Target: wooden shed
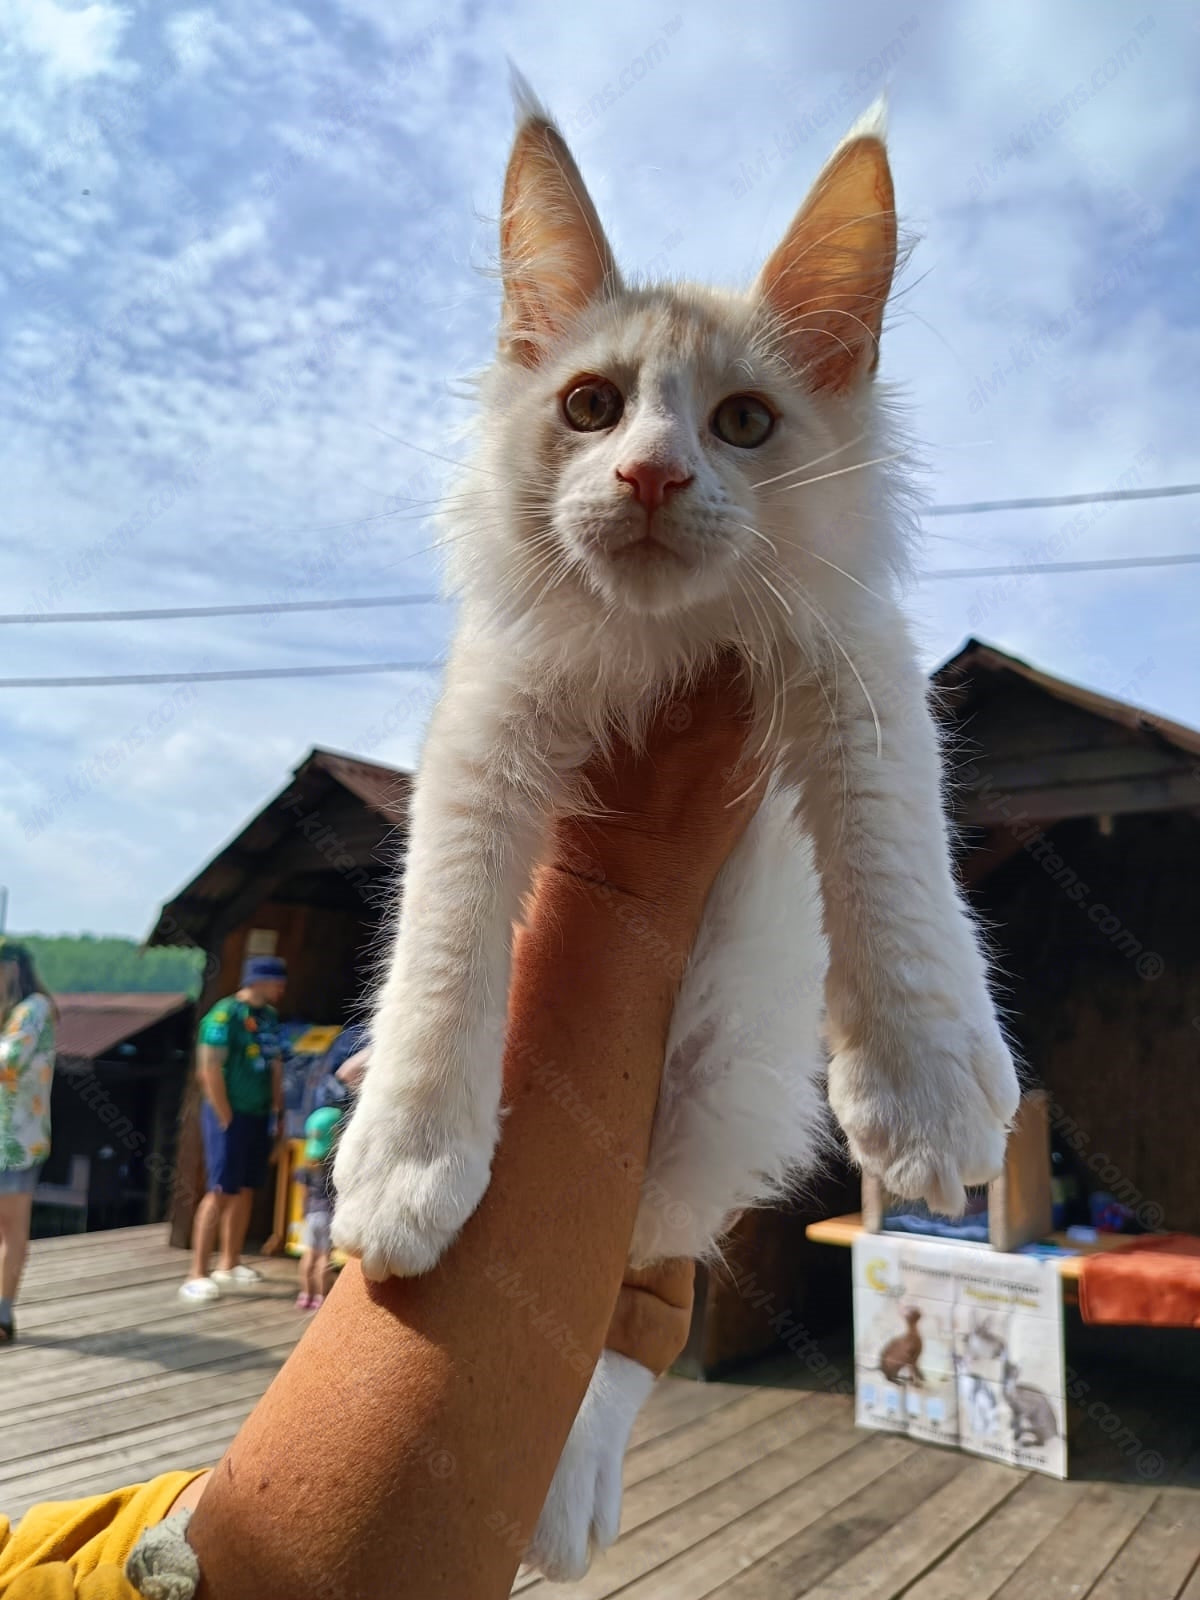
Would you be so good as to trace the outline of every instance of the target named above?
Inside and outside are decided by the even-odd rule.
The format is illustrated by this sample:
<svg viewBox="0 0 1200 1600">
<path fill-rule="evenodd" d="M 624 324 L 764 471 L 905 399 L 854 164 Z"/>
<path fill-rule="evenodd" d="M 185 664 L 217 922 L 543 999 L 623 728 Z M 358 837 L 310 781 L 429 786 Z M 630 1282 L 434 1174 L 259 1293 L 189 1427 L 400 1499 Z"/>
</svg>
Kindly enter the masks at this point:
<svg viewBox="0 0 1200 1600">
<path fill-rule="evenodd" d="M 250 953 L 276 953 L 288 961 L 289 979 L 282 1015 L 316 1024 L 344 1024 L 352 1020 L 363 995 L 381 923 L 386 919 L 405 836 L 411 779 L 404 771 L 315 748 L 293 773 L 290 781 L 161 911 L 147 941 L 151 945 L 191 944 L 209 953 L 199 1012 L 238 988 L 243 959 Z M 203 1168 L 198 1123 L 198 1101 L 194 1086 L 183 1111 L 172 1213 L 172 1242 L 186 1246 L 196 1205 L 203 1192 Z M 269 1207 L 256 1212 L 252 1237 L 264 1238 L 270 1230 Z"/>
<path fill-rule="evenodd" d="M 954 809 L 963 832 L 962 875 L 997 947 L 1002 1000 L 1027 1070 L 1050 1093 L 1052 1125 L 1086 1172 L 1153 1226 L 1200 1232 L 1200 1169 L 1195 1158 L 1195 1133 L 1200 1124 L 1200 925 L 1194 896 L 1200 888 L 1200 733 L 1125 703 L 1069 684 L 972 639 L 934 678 L 963 754 L 958 766 Z"/>
</svg>

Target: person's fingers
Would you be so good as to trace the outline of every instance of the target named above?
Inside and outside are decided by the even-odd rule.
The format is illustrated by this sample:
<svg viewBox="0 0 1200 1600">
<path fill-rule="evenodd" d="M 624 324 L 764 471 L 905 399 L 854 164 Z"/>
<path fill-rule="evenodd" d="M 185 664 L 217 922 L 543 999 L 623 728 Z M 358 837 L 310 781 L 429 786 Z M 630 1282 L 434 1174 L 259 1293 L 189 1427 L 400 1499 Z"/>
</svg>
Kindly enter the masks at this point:
<svg viewBox="0 0 1200 1600">
<path fill-rule="evenodd" d="M 586 770 L 595 805 L 584 814 L 562 819 L 556 829 L 555 865 L 589 882 L 609 886 L 641 902 L 647 909 L 684 907 L 696 917 L 716 875 L 761 802 L 766 780 L 760 764 L 745 748 L 750 721 L 750 703 L 743 665 L 734 657 L 724 657 L 686 693 L 660 705 L 640 746 L 621 740 Z"/>
<path fill-rule="evenodd" d="M 616 814 L 642 815 L 650 823 L 664 807 L 669 810 L 688 795 L 699 805 L 722 794 L 732 770 L 740 765 L 752 711 L 744 666 L 734 655 L 723 655 L 697 682 L 663 700 L 654 711 L 640 748 L 618 738 L 609 753 L 596 756 L 585 771 L 603 809 Z"/>
</svg>

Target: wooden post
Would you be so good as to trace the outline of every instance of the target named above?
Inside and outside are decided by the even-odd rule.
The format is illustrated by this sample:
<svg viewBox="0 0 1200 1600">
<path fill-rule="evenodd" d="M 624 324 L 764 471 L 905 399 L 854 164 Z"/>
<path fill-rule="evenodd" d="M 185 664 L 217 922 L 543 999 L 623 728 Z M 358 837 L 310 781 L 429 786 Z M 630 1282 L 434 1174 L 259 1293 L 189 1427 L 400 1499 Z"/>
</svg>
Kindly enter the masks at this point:
<svg viewBox="0 0 1200 1600">
<path fill-rule="evenodd" d="M 873 1175 L 863 1171 L 862 1178 L 862 1196 L 861 1205 L 863 1225 L 866 1232 L 877 1233 L 881 1231 L 885 1204 L 884 1192 L 881 1181 Z"/>
<path fill-rule="evenodd" d="M 181 1107 L 171 1199 L 169 1242 L 172 1247 L 190 1249 L 194 1214 L 207 1186 L 200 1121 L 201 1090 L 194 1074 L 190 1074 Z"/>
<path fill-rule="evenodd" d="M 1051 1230 L 1053 1218 L 1048 1101 L 1044 1090 L 1024 1094 L 1007 1145 L 1004 1170 L 990 1185 L 988 1199 L 989 1239 L 992 1249 L 1011 1252 L 1022 1245 L 1044 1237 Z"/>
<path fill-rule="evenodd" d="M 272 1231 L 263 1246 L 263 1253 L 269 1257 L 283 1254 L 287 1242 L 288 1216 L 292 1178 L 291 1146 L 283 1132 L 283 1120 L 281 1117 L 280 1132 L 277 1137 L 269 1171 L 275 1186 Z"/>
</svg>

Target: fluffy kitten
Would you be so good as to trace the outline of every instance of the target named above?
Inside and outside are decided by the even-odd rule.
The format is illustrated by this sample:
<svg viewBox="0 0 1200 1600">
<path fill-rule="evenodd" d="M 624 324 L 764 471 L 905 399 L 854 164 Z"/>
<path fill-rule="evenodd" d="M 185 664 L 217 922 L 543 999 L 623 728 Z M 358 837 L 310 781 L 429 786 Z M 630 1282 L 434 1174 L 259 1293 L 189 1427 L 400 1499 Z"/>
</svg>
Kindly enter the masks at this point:
<svg viewBox="0 0 1200 1600">
<path fill-rule="evenodd" d="M 479 445 L 468 480 L 447 508 L 461 620 L 418 774 L 399 926 L 374 1020 L 372 1065 L 337 1159 L 336 1243 L 360 1255 L 369 1276 L 421 1273 L 436 1262 L 485 1193 L 497 1134 L 511 928 L 554 811 L 578 804 L 577 772 L 616 727 L 634 731 L 723 647 L 739 650 L 756 694 L 757 734 L 774 763 L 772 791 L 717 881 L 677 1002 L 648 1171 L 631 1251 L 634 1262 L 710 1252 L 732 1212 L 776 1194 L 811 1161 L 821 1132 L 821 988 L 830 1050 L 829 1097 L 855 1157 L 897 1193 L 951 1211 L 999 1169 L 1018 1084 L 991 1004 L 977 936 L 954 883 L 941 801 L 938 744 L 921 672 L 892 590 L 905 558 L 904 488 L 872 375 L 897 252 L 892 186 L 879 118 L 860 123 L 838 149 L 749 294 L 685 285 L 626 286 L 567 146 L 545 113 L 526 96 L 506 177 L 500 238 L 504 297 L 499 353 L 484 382 Z M 651 1377 L 626 1358 L 605 1353 L 577 1419 L 530 1554 L 550 1576 L 576 1576 L 618 1529 L 621 1455 Z"/>
</svg>

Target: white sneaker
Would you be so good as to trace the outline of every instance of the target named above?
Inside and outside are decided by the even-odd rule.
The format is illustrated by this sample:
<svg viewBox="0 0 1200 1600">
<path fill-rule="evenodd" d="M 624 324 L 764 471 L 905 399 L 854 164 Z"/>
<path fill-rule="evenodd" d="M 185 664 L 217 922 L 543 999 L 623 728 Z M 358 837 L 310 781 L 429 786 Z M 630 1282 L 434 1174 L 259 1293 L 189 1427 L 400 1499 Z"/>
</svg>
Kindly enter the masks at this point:
<svg viewBox="0 0 1200 1600">
<path fill-rule="evenodd" d="M 213 1277 L 201 1277 L 188 1280 L 178 1289 L 178 1296 L 184 1301 L 195 1304 L 210 1302 L 219 1298 L 221 1289 Z"/>
<path fill-rule="evenodd" d="M 214 1269 L 210 1276 L 217 1286 L 239 1289 L 252 1289 L 261 1285 L 264 1281 L 261 1273 L 243 1263 L 230 1270 Z"/>
</svg>

